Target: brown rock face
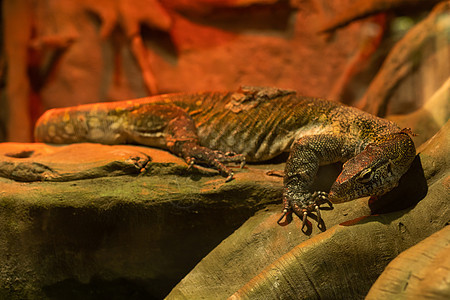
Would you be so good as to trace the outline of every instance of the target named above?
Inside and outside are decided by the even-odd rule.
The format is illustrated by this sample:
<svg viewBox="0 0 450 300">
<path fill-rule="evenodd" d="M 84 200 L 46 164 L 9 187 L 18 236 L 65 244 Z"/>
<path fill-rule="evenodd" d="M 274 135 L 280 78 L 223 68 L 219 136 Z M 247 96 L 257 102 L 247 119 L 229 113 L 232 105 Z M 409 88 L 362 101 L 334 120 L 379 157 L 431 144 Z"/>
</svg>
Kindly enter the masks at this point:
<svg viewBox="0 0 450 300">
<path fill-rule="evenodd" d="M 269 209 L 254 216 L 204 258 L 172 291 L 166 299 L 188 299 L 205 297 L 239 299 L 270 299 L 286 297 L 296 299 L 363 299 L 372 285 L 390 261 L 400 253 L 447 225 L 450 218 L 449 195 L 449 155 L 450 143 L 449 138 L 450 122 L 439 133 L 419 149 L 420 165 L 411 167 L 409 180 L 400 184 L 399 189 L 411 190 L 422 181 L 426 180 L 428 184 L 427 193 L 408 195 L 404 192 L 396 197 L 395 201 L 406 201 L 410 203 L 407 209 L 385 214 L 368 216 L 366 199 L 335 205 L 335 210 L 322 212 L 326 225 L 331 226 L 324 234 L 315 229 L 312 238 L 300 234 L 299 222 L 283 227 L 273 227 L 269 225 L 277 220 L 276 210 Z M 387 206 L 395 206 L 391 199 Z M 418 273 L 423 271 L 419 268 L 412 271 Z M 379 290 L 376 295 L 385 296 Z M 419 292 L 415 295 L 423 295 Z"/>
<path fill-rule="evenodd" d="M 418 299 L 422 298 L 439 299 L 448 299 L 450 296 L 450 286 L 447 281 L 450 276 L 450 227 L 447 226 L 442 229 L 411 248 L 403 252 L 388 265 L 385 270 L 380 276 L 370 290 L 366 298 L 367 300 L 374 299 L 397 299 L 401 298 L 406 299 Z"/>
<path fill-rule="evenodd" d="M 30 133 L 35 120 L 46 109 L 100 101 L 124 100 L 159 93 L 210 90 L 233 90 L 242 85 L 263 85 L 294 89 L 305 95 L 326 97 L 345 67 L 362 51 L 361 40 L 369 41 L 375 38 L 364 29 L 366 22 L 350 26 L 336 33 L 331 40 L 316 32 L 323 19 L 334 15 L 349 0 L 329 1 L 282 1 L 278 0 L 226 1 L 142 0 L 130 2 L 126 0 L 70 1 L 38 1 L 32 6 L 29 1 L 3 1 L 5 60 L 6 65 L 11 66 L 4 75 L 6 102 L 3 107 L 8 113 L 3 120 L 9 141 L 31 141 Z"/>
<path fill-rule="evenodd" d="M 242 170 L 235 170 L 235 181 L 227 183 L 215 172 L 201 168 L 189 170 L 183 161 L 167 152 L 138 146 L 85 144 L 56 146 L 34 143 L 0 143 L 0 299 L 122 298 L 147 299 L 275 298 L 342 299 L 417 297 L 430 296 L 448 299 L 448 267 L 449 181 L 449 83 L 449 1 L 443 1 L 429 14 L 427 10 L 437 1 L 399 0 L 310 0 L 135 0 L 67 0 L 53 1 L 3 0 L 2 4 L 4 57 L 0 61 L 0 83 L 4 97 L 0 97 L 0 141 L 30 141 L 34 121 L 45 109 L 92 102 L 130 99 L 157 93 L 210 90 L 234 90 L 241 85 L 264 85 L 296 90 L 301 94 L 353 103 L 361 97 L 360 106 L 375 114 L 384 115 L 418 134 L 414 139 L 419 153 L 412 168 L 400 181 L 399 187 L 377 201 L 355 200 L 321 212 L 327 228 L 317 228 L 313 218 L 303 233 L 297 218 L 285 226 L 276 225 L 281 210 L 282 178 L 266 175 L 268 170 L 283 171 L 283 163 L 251 165 Z M 399 8 L 401 17 L 412 23 L 410 30 L 396 43 L 397 36 L 388 31 Z M 319 184 L 333 180 L 337 174 L 319 173 Z M 391 11 L 356 22 L 364 16 L 387 9 Z M 317 34 L 318 30 L 329 30 L 328 34 Z"/>
<path fill-rule="evenodd" d="M 266 176 L 264 168 L 249 168 L 236 171 L 236 179 L 228 184 L 217 172 L 200 169 L 187 170 L 185 162 L 165 151 L 136 146 L 107 146 L 96 144 L 77 144 L 65 146 L 53 146 L 42 144 L 4 143 L 0 145 L 0 269 L 0 299 L 39 299 L 69 297 L 127 298 L 131 294 L 140 299 L 162 298 L 204 256 L 255 212 L 268 203 L 281 200 L 281 178 Z"/>
</svg>

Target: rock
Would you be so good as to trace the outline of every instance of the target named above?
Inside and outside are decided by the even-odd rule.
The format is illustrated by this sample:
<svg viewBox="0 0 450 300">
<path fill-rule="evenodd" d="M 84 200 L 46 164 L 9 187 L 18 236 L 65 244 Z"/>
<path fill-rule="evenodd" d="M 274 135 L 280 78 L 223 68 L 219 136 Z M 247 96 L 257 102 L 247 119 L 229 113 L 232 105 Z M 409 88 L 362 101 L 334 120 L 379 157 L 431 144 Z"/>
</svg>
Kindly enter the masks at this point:
<svg viewBox="0 0 450 300">
<path fill-rule="evenodd" d="M 426 18 L 408 31 L 406 35 L 393 47 L 378 73 L 372 81 L 358 107 L 373 114 L 381 116 L 410 113 L 420 108 L 450 76 L 449 58 L 450 48 L 450 0 L 438 4 Z"/>
<path fill-rule="evenodd" d="M 151 93 L 192 92 L 208 90 L 235 90 L 241 85 L 262 85 L 294 89 L 307 96 L 326 97 L 329 89 L 340 76 L 351 57 L 364 51 L 361 46 L 361 35 L 365 35 L 363 26 L 356 24 L 342 30 L 329 40 L 317 33 L 316 26 L 322 18 L 322 12 L 333 14 L 350 0 L 327 1 L 318 8 L 316 1 L 254 0 L 213 1 L 207 0 L 135 0 L 131 6 L 129 0 L 65 0 L 45 2 L 38 1 L 33 6 L 27 1 L 3 1 L 5 66 L 10 66 L 4 74 L 5 100 L 0 110 L 7 112 L 8 119 L 0 118 L 0 122 L 9 122 L 0 126 L 8 129 L 7 141 L 31 141 L 31 126 L 46 109 L 103 101 L 123 100 L 147 96 Z"/>
<path fill-rule="evenodd" d="M 429 139 L 443 127 L 450 118 L 450 77 L 446 81 L 421 108 L 409 114 L 403 115 L 391 115 L 386 118 L 393 121 L 394 121 L 402 128 L 411 128 L 416 136 L 412 136 L 417 148 Z"/>
<path fill-rule="evenodd" d="M 333 18 L 327 20 L 321 25 L 319 30 L 323 32 L 329 32 L 345 26 L 352 22 L 362 19 L 375 14 L 401 9 L 406 10 L 410 10 L 414 9 L 421 10 L 425 8 L 430 8 L 441 0 L 431 0 L 427 1 L 415 0 L 359 0 L 348 4 L 342 8 L 342 12 Z"/>
<path fill-rule="evenodd" d="M 138 146 L 108 146 L 92 144 L 77 144 L 59 147 L 42 144 L 8 144 L 0 144 L 2 178 L 0 177 L 0 280 L 0 299 L 55 299 L 68 298 L 85 299 L 90 297 L 106 299 L 135 297 L 148 299 L 163 298 L 196 263 L 258 210 L 269 203 L 281 202 L 282 178 L 265 175 L 266 168 L 280 168 L 280 165 L 256 166 L 234 171 L 236 179 L 228 183 L 215 172 L 188 170 L 185 163 L 167 152 Z M 140 172 L 141 165 L 150 160 L 146 172 Z M 36 166 L 41 166 L 44 171 L 40 174 Z"/>
<path fill-rule="evenodd" d="M 262 212 L 254 216 L 209 254 L 172 290 L 166 299 L 222 299 L 230 297 L 234 299 L 270 299 L 279 298 L 314 299 L 318 298 L 333 299 L 363 298 L 388 263 L 403 251 L 444 227 L 450 221 L 449 190 L 449 140 L 450 122 L 433 138 L 419 149 L 423 170 L 421 176 L 419 170 L 410 171 L 428 182 L 428 194 L 423 198 L 413 202 L 413 206 L 403 210 L 381 215 L 361 217 L 370 213 L 363 199 L 336 205 L 334 210 L 322 212 L 326 224 L 334 227 L 311 238 L 301 233 L 297 222 L 286 227 L 273 227 L 269 225 L 277 219 L 276 209 Z M 405 189 L 412 189 L 416 182 L 407 181 Z"/>
<path fill-rule="evenodd" d="M 378 299 L 450 299 L 450 226 L 447 226 L 416 245 L 403 252 L 389 264 L 370 290 L 366 298 L 367 300 Z"/>
<path fill-rule="evenodd" d="M 97 144 L 76 144 L 60 147 L 43 144 L 21 143 L 2 143 L 0 146 L 0 176 L 18 181 L 30 182 L 33 181 L 65 181 L 81 179 L 130 174 L 138 174 L 146 165 L 150 161 L 150 157 L 143 151 L 139 151 L 139 147 L 127 146 L 114 147 Z"/>
<path fill-rule="evenodd" d="M 244 283 L 249 281 L 271 263 L 299 244 L 322 232 L 316 226 L 316 221 L 312 220 L 313 224 L 309 225 L 308 234 L 304 234 L 301 229 L 301 221 L 297 217 L 287 226 L 278 226 L 276 222 L 280 216 L 280 205 L 274 205 L 260 211 L 204 258 L 172 291 L 166 299 L 226 299 L 241 287 Z M 335 205 L 335 209 L 328 211 L 322 211 L 322 216 L 327 226 L 332 226 L 346 220 L 370 214 L 367 204 L 367 198 L 352 202 Z"/>
</svg>

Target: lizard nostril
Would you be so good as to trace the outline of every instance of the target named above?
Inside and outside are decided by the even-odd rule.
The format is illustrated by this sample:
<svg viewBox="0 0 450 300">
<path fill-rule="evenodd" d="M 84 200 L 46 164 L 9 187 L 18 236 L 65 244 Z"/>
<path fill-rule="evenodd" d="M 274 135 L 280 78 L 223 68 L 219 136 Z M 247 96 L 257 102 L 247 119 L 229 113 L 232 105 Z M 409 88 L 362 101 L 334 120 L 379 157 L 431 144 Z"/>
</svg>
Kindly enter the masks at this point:
<svg viewBox="0 0 450 300">
<path fill-rule="evenodd" d="M 329 199 L 331 200 L 335 200 L 337 198 L 335 194 L 334 193 L 330 193 L 329 195 Z"/>
<path fill-rule="evenodd" d="M 345 198 L 347 198 L 346 195 L 341 192 L 337 191 L 337 190 L 332 188 L 328 195 L 328 199 L 334 203 L 339 203 L 348 201 L 350 200 Z"/>
<path fill-rule="evenodd" d="M 332 190 L 331 190 L 328 195 L 328 197 L 330 200 L 334 200 L 336 197 L 336 192 Z"/>
</svg>

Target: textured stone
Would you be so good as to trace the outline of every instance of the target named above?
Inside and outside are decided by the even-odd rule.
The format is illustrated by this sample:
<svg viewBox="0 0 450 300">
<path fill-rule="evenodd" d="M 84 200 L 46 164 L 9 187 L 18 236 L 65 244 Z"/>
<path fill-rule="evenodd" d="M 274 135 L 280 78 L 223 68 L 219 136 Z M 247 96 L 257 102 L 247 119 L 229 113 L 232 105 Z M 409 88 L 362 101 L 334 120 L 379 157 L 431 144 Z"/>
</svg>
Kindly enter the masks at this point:
<svg viewBox="0 0 450 300">
<path fill-rule="evenodd" d="M 139 174 L 140 170 L 143 169 L 150 160 L 149 154 L 145 154 L 145 149 L 139 152 L 139 147 L 127 146 L 114 147 L 97 144 L 76 144 L 60 147 L 43 144 L 11 143 L 2 143 L 0 146 L 0 176 L 18 181 L 30 182 L 33 181 L 65 181 L 81 179 L 130 174 Z"/>
<path fill-rule="evenodd" d="M 450 219 L 449 194 L 450 196 L 449 176 L 450 122 L 431 139 L 419 149 L 420 157 L 417 164 L 407 173 L 409 177 L 401 182 L 397 190 L 392 191 L 395 201 L 405 201 L 409 204 L 407 209 L 389 213 L 360 218 L 369 214 L 364 199 L 337 205 L 334 210 L 322 212 L 326 224 L 333 227 L 320 234 L 316 229 L 311 239 L 300 232 L 299 222 L 283 227 L 271 227 L 277 218 L 276 210 L 261 212 L 253 217 L 209 254 L 174 288 L 167 299 L 224 299 L 233 295 L 232 299 L 269 299 L 286 297 L 290 298 L 313 299 L 319 298 L 334 299 L 363 298 L 373 283 L 388 263 L 402 251 L 422 240 L 446 225 Z M 407 190 L 412 190 L 426 180 L 428 184 L 428 192 L 407 194 Z M 395 206 L 391 198 L 388 206 Z M 379 201 L 386 202 L 383 196 Z"/>
<path fill-rule="evenodd" d="M 426 1 L 416 0 L 361 0 L 357 1 L 354 1 L 343 7 L 341 13 L 325 22 L 321 26 L 320 31 L 332 31 L 345 26 L 352 22 L 362 19 L 374 14 L 397 10 L 401 9 L 406 10 L 422 10 L 427 8 L 431 8 L 441 0 L 430 0 Z"/>
<path fill-rule="evenodd" d="M 391 115 L 386 118 L 397 123 L 401 128 L 411 128 L 416 136 L 412 137 L 417 147 L 420 146 L 441 129 L 450 118 L 450 78 L 435 92 L 431 98 L 427 100 L 421 108 L 409 114 L 403 115 Z"/>
<path fill-rule="evenodd" d="M 367 300 L 376 299 L 440 299 L 444 300 L 450 298 L 450 226 L 447 226 L 416 245 L 403 252 L 389 264 L 370 290 L 366 298 Z"/>
<path fill-rule="evenodd" d="M 162 298 L 204 256 L 260 208 L 271 202 L 281 202 L 282 178 L 265 175 L 266 169 L 279 168 L 279 165 L 251 167 L 235 171 L 236 179 L 228 183 L 214 171 L 187 169 L 186 163 L 166 152 L 138 146 L 108 146 L 92 144 L 81 144 L 59 147 L 40 144 L 8 144 L 0 144 L 2 175 L 22 181 L 0 178 L 0 276 L 0 299 L 86 298 L 94 296 L 100 298 L 127 298 L 133 294 L 138 299 Z M 141 164 L 150 159 L 146 172 L 140 172 Z M 45 169 L 43 173 L 36 172 L 36 164 Z M 137 167 L 135 157 L 141 158 Z M 12 161 L 15 168 L 8 167 Z"/>
<path fill-rule="evenodd" d="M 438 4 L 427 17 L 407 32 L 403 38 L 393 47 L 376 76 L 371 83 L 361 101 L 360 106 L 363 110 L 383 117 L 390 114 L 401 114 L 413 112 L 421 107 L 445 82 L 450 76 L 450 0 Z"/>
</svg>

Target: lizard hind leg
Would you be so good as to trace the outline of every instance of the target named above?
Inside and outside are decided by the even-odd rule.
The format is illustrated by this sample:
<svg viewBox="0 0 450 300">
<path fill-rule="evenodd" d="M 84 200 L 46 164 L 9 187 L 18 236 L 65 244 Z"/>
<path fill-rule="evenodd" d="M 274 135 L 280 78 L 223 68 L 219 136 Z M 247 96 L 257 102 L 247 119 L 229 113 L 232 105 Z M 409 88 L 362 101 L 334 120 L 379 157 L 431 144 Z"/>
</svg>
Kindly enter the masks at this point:
<svg viewBox="0 0 450 300">
<path fill-rule="evenodd" d="M 194 164 L 204 164 L 217 170 L 224 176 L 226 177 L 226 182 L 233 180 L 234 173 L 224 164 L 229 163 L 237 163 L 241 165 L 242 168 L 245 163 L 245 155 L 237 154 L 233 152 L 223 152 L 216 150 L 212 150 L 206 147 L 201 146 L 194 142 L 182 142 L 177 148 L 174 152 L 178 152 L 185 160 L 188 164 L 190 169 Z"/>
<path fill-rule="evenodd" d="M 234 173 L 224 164 L 231 163 L 240 163 L 242 168 L 245 162 L 245 156 L 231 152 L 223 152 L 207 148 L 200 145 L 195 124 L 188 113 L 184 109 L 172 104 L 154 104 L 140 107 L 128 115 L 129 119 L 127 131 L 130 140 L 145 145 L 166 148 L 174 154 L 183 158 L 191 169 L 195 164 L 202 164 L 219 171 L 221 175 L 225 176 L 227 181 L 232 180 Z"/>
</svg>

